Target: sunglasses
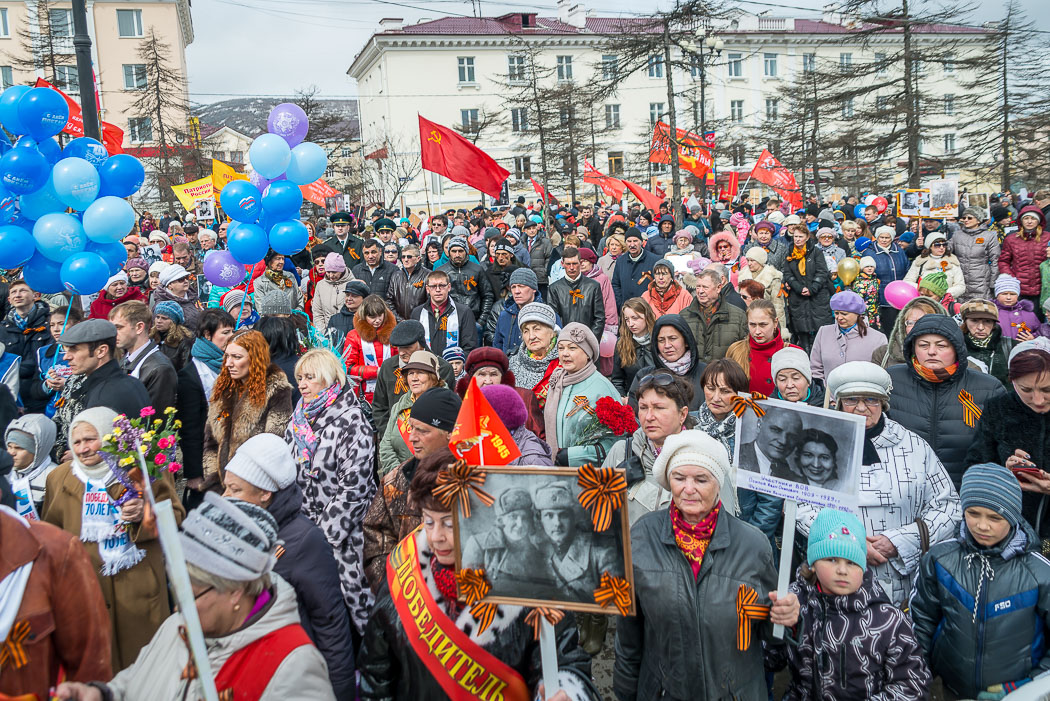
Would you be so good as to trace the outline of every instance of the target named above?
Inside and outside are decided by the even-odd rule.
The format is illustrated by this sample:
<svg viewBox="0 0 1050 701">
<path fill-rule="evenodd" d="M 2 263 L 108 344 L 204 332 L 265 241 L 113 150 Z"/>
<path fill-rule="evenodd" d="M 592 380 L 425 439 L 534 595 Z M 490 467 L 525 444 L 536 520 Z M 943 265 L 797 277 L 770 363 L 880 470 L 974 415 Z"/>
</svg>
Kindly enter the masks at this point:
<svg viewBox="0 0 1050 701">
<path fill-rule="evenodd" d="M 674 384 L 676 380 L 676 376 L 665 370 L 659 370 L 647 374 L 639 380 L 639 389 L 644 385 L 665 387 Z"/>
</svg>

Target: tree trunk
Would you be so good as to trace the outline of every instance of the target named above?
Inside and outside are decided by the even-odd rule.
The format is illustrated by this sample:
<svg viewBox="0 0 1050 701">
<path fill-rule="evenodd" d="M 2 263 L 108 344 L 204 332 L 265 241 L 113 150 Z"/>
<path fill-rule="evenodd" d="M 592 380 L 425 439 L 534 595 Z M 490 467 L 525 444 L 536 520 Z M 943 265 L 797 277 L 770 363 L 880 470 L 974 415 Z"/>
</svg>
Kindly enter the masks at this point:
<svg viewBox="0 0 1050 701">
<path fill-rule="evenodd" d="M 901 0 L 904 62 L 905 117 L 906 121 L 908 160 L 908 183 L 910 188 L 918 188 L 920 184 L 920 137 L 919 104 L 920 98 L 917 89 L 915 58 L 912 52 L 912 28 L 910 24 L 910 20 L 908 0 Z"/>
<path fill-rule="evenodd" d="M 1008 89 L 1009 74 L 1007 61 L 1008 57 L 1008 44 L 1010 37 L 1013 5 L 1011 5 L 1008 13 L 1006 30 L 1002 37 L 1002 63 L 1001 67 L 1002 101 L 1002 154 L 1001 189 L 1007 192 L 1010 188 L 1011 162 L 1010 139 L 1010 105 Z"/>
</svg>

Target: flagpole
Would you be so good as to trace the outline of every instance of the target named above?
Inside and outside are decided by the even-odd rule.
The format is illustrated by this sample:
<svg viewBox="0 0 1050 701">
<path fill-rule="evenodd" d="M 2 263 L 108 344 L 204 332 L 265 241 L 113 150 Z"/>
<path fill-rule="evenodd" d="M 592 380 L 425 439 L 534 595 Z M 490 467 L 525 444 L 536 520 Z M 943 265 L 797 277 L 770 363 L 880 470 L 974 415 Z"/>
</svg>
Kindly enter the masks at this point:
<svg viewBox="0 0 1050 701">
<path fill-rule="evenodd" d="M 429 199 L 429 194 L 427 184 L 427 178 L 426 173 L 431 171 L 422 170 L 423 178 L 423 184 L 425 195 L 426 202 L 427 206 L 427 219 L 428 225 L 430 216 L 432 216 L 431 207 Z"/>
</svg>

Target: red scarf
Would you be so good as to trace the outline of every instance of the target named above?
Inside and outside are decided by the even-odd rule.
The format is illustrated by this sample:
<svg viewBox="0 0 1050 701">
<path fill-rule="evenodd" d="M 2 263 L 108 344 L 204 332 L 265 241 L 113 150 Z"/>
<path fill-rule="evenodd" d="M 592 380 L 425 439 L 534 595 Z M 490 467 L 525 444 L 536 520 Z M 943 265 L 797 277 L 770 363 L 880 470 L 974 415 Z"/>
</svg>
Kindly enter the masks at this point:
<svg viewBox="0 0 1050 701">
<path fill-rule="evenodd" d="M 441 564 L 435 557 L 431 561 L 431 566 L 437 589 L 444 599 L 449 618 L 456 620 L 464 605 L 458 601 L 457 579 L 454 567 Z"/>
<path fill-rule="evenodd" d="M 677 507 L 672 503 L 669 510 L 673 530 L 677 545 L 689 562 L 694 575 L 694 579 L 698 579 L 700 569 L 703 557 L 709 545 L 716 526 L 721 505 L 719 501 L 708 515 L 695 525 L 689 525 Z"/>
<path fill-rule="evenodd" d="M 664 293 L 660 293 L 656 287 L 656 282 L 649 283 L 648 290 L 655 315 L 659 317 L 669 312 L 669 311 L 678 298 L 680 289 L 676 282 L 672 282 Z"/>
<path fill-rule="evenodd" d="M 748 334 L 749 356 L 749 391 L 761 393 L 766 396 L 774 396 L 775 386 L 771 372 L 771 363 L 772 355 L 786 346 L 778 327 L 775 337 L 770 341 L 761 344 L 755 341 L 753 337 Z"/>
<path fill-rule="evenodd" d="M 930 369 L 920 364 L 914 355 L 912 358 L 912 365 L 918 375 L 922 378 L 932 383 L 940 383 L 952 377 L 958 371 L 958 363 L 954 363 L 946 368 Z"/>
</svg>

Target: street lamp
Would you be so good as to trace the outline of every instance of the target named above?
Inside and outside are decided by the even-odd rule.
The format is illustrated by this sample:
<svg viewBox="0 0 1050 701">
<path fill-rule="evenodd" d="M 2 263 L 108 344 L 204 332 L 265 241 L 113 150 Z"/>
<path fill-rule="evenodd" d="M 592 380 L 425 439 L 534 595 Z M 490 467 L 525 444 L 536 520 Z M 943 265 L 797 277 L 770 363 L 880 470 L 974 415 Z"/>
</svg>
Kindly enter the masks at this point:
<svg viewBox="0 0 1050 701">
<path fill-rule="evenodd" d="M 699 58 L 698 64 L 700 81 L 700 129 L 701 137 L 706 141 L 706 64 L 714 55 L 720 55 L 724 48 L 725 44 L 723 40 L 713 35 L 705 36 L 705 29 L 701 26 L 695 32 L 696 41 L 687 47 Z M 701 180 L 701 199 L 706 201 L 706 175 Z"/>
</svg>

